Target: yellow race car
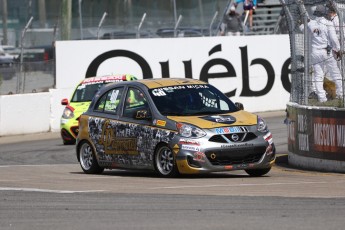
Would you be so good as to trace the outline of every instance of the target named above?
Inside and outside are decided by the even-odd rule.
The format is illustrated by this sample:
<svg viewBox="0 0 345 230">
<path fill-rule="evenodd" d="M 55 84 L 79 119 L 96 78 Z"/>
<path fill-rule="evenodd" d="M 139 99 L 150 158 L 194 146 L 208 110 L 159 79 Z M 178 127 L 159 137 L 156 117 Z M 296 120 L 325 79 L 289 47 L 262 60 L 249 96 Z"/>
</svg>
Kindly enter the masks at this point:
<svg viewBox="0 0 345 230">
<path fill-rule="evenodd" d="M 81 114 L 87 110 L 94 96 L 100 88 L 102 88 L 105 84 L 117 82 L 128 81 L 136 80 L 137 78 L 131 75 L 111 75 L 95 77 L 87 78 L 83 80 L 79 83 L 75 89 L 70 101 L 66 98 L 62 99 L 61 104 L 65 106 L 60 122 L 61 134 L 62 140 L 65 145 L 71 144 L 75 144 L 76 137 L 78 133 L 78 119 Z"/>
</svg>

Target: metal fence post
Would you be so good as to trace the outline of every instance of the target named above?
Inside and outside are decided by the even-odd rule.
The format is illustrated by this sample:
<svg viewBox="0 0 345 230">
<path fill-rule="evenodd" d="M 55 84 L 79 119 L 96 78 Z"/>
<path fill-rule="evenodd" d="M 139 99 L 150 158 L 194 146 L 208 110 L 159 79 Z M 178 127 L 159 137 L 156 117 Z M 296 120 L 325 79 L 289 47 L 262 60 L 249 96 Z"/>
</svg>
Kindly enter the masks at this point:
<svg viewBox="0 0 345 230">
<path fill-rule="evenodd" d="M 216 11 L 213 17 L 209 27 L 209 36 L 212 36 L 212 25 L 213 25 L 215 20 L 218 15 L 218 11 Z"/>
<path fill-rule="evenodd" d="M 22 86 L 22 82 L 20 78 L 22 76 L 23 70 L 23 48 L 24 48 L 23 46 L 25 34 L 27 30 L 31 24 L 33 19 L 33 17 L 31 17 L 23 30 L 21 36 L 21 46 L 20 63 L 20 77 L 17 77 L 17 84 L 16 91 L 17 95 L 19 92 L 20 94 L 21 88 L 23 93 L 24 91 L 24 85 L 22 90 L 21 84 Z M 25 74 L 24 76 L 24 84 L 25 82 Z"/>
<path fill-rule="evenodd" d="M 99 32 L 104 20 L 107 15 L 107 14 L 105 11 L 99 23 L 97 30 L 97 41 L 99 38 Z"/>
<path fill-rule="evenodd" d="M 179 17 L 175 25 L 174 30 L 174 37 L 177 37 L 177 29 L 182 19 L 182 15 L 179 15 Z"/>
<path fill-rule="evenodd" d="M 140 24 L 139 24 L 136 37 L 139 38 L 140 38 L 140 30 L 144 21 L 146 17 L 146 13 L 144 13 L 141 20 Z"/>
<path fill-rule="evenodd" d="M 343 24 L 344 26 L 343 15 L 343 11 L 339 11 L 341 12 L 336 12 L 338 13 L 340 29 L 340 42 L 341 52 L 343 52 L 344 52 L 344 31 Z M 342 84 L 342 91 L 343 97 L 342 99 L 343 105 L 341 106 L 345 107 L 345 84 L 344 80 L 345 70 L 345 64 L 344 57 L 343 53 L 342 54 L 341 62 L 341 66 Z"/>
</svg>

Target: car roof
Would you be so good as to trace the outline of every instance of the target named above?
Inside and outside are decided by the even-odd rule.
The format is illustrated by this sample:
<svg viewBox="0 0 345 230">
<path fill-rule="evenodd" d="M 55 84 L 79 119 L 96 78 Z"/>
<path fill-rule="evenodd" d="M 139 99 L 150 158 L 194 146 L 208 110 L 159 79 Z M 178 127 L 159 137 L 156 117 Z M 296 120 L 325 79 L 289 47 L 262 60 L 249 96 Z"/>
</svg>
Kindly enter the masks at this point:
<svg viewBox="0 0 345 230">
<path fill-rule="evenodd" d="M 135 76 L 127 74 L 118 74 L 116 75 L 108 75 L 91 77 L 83 79 L 80 83 L 80 85 L 85 84 L 95 83 L 102 82 L 117 82 L 128 81 L 137 80 L 137 78 Z"/>
<path fill-rule="evenodd" d="M 183 78 L 154 78 L 150 79 L 143 79 L 132 81 L 128 81 L 111 83 L 101 89 L 100 92 L 102 94 L 107 91 L 113 88 L 115 83 L 115 85 L 120 87 L 125 85 L 128 86 L 134 86 L 141 87 L 143 86 L 149 89 L 153 89 L 157 88 L 173 86 L 194 85 L 192 84 L 198 85 L 202 84 L 206 85 L 209 84 L 205 82 L 200 80 L 195 79 Z"/>
<path fill-rule="evenodd" d="M 131 84 L 144 84 L 147 88 L 151 89 L 163 87 L 176 86 L 188 85 L 195 84 L 209 84 L 205 82 L 197 79 L 183 78 L 154 78 L 152 79 L 146 79 L 138 80 L 134 82 L 128 83 Z"/>
</svg>

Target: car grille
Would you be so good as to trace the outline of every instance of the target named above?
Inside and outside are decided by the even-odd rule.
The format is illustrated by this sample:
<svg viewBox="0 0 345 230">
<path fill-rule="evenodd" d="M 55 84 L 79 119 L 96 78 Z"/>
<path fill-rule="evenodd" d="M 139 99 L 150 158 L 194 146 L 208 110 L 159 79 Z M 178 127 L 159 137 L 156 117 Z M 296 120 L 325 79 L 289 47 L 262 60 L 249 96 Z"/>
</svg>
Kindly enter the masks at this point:
<svg viewBox="0 0 345 230">
<path fill-rule="evenodd" d="M 265 152 L 267 147 L 263 146 L 262 147 L 258 147 L 242 149 L 226 150 L 227 151 L 222 150 L 214 151 L 207 151 L 205 154 L 207 158 L 211 163 L 213 165 L 224 165 L 243 164 L 254 163 L 259 161 Z"/>
<path fill-rule="evenodd" d="M 250 133 L 236 133 L 237 134 L 239 138 L 238 140 L 234 140 L 233 138 L 233 134 L 235 133 L 229 134 L 217 135 L 212 136 L 209 140 L 211 142 L 224 143 L 235 142 L 244 142 L 252 140 L 258 137 L 253 133 L 249 132 Z"/>
</svg>

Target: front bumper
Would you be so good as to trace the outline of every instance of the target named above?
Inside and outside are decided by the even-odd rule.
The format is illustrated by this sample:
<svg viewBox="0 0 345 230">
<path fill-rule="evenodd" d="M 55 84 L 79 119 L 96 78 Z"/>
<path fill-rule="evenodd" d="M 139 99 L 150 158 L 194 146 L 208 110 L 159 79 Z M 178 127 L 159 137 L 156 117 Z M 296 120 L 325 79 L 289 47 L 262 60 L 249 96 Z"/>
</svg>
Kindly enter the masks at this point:
<svg viewBox="0 0 345 230">
<path fill-rule="evenodd" d="M 175 145 L 174 152 L 177 152 L 176 157 L 176 161 L 178 169 L 181 174 L 191 174 L 215 172 L 239 170 L 243 170 L 261 168 L 271 168 L 275 161 L 275 147 L 273 143 L 268 143 L 265 145 L 257 146 L 249 148 L 235 149 L 231 149 L 209 148 L 204 150 L 195 148 L 199 151 L 182 150 L 178 148 L 178 152 Z"/>
</svg>

